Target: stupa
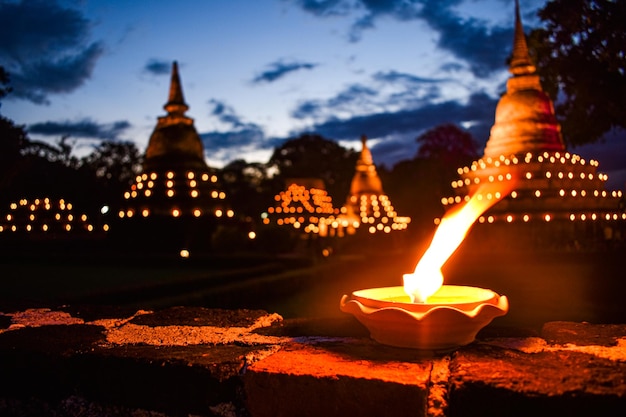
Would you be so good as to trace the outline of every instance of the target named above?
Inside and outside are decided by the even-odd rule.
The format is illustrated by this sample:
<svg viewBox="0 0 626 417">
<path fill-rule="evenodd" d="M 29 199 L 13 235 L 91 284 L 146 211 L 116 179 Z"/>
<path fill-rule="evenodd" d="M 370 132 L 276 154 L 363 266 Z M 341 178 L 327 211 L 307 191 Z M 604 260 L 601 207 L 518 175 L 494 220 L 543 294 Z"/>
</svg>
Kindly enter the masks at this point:
<svg viewBox="0 0 626 417">
<path fill-rule="evenodd" d="M 326 192 L 322 179 L 312 178 L 298 178 L 286 180 L 286 188 L 274 197 L 274 206 L 268 208 L 267 215 L 263 219 L 263 223 L 267 225 L 274 223 L 279 226 L 290 226 L 307 234 L 323 236 L 334 235 L 334 230 L 331 225 L 339 211 L 333 206 L 332 197 Z"/>
<path fill-rule="evenodd" d="M 128 191 L 124 193 L 124 200 L 117 214 L 124 228 L 141 227 L 135 232 L 154 236 L 160 232 L 153 230 L 160 228 L 163 235 L 179 235 L 184 232 L 188 235 L 179 244 L 183 246 L 190 244 L 190 238 L 197 243 L 202 240 L 208 241 L 218 225 L 223 224 L 225 220 L 234 219 L 235 213 L 227 204 L 226 194 L 221 187 L 215 170 L 211 169 L 205 162 L 203 145 L 194 125 L 194 120 L 185 114 L 189 108 L 184 99 L 177 63 L 173 62 L 168 102 L 163 106 L 167 114 L 158 118 L 157 124 L 150 138 L 145 154 L 142 173 L 138 175 Z"/>
<path fill-rule="evenodd" d="M 22 238 L 26 240 L 53 241 L 100 236 L 109 230 L 109 225 L 100 223 L 100 219 L 95 219 L 85 213 L 77 212 L 71 202 L 61 199 L 56 199 L 45 197 L 28 200 L 24 198 L 10 203 L 8 210 L 4 210 L 0 221 L 0 235 L 9 236 L 13 238 Z"/>
<path fill-rule="evenodd" d="M 341 210 L 341 214 L 335 223 L 336 227 L 343 229 L 349 234 L 354 234 L 360 228 L 365 229 L 368 233 L 373 234 L 378 232 L 387 233 L 394 231 L 405 230 L 410 222 L 410 217 L 398 216 L 388 196 L 384 193 L 382 183 L 377 173 L 370 150 L 367 145 L 367 138 L 364 134 L 361 138 L 362 150 L 356 164 L 355 173 L 352 180 L 349 194 L 345 203 Z"/>
<path fill-rule="evenodd" d="M 470 165 L 458 169 L 459 179 L 452 182 L 454 195 L 441 200 L 447 210 L 470 198 L 483 184 L 514 181 L 513 190 L 479 218 L 469 236 L 475 242 L 508 242 L 511 246 L 518 242 L 526 242 L 535 247 L 571 248 L 578 249 L 621 238 L 626 222 L 626 214 L 620 206 L 623 202 L 622 191 L 606 191 L 604 184 L 608 176 L 597 171 L 600 164 L 594 160 L 586 160 L 567 150 L 561 135 L 561 128 L 555 116 L 553 103 L 541 86 L 539 77 L 530 57 L 521 21 L 518 1 L 515 5 L 515 26 L 513 50 L 509 68 L 511 75 L 507 82 L 507 90 L 497 105 L 494 124 L 484 150 L 484 156 Z"/>
</svg>

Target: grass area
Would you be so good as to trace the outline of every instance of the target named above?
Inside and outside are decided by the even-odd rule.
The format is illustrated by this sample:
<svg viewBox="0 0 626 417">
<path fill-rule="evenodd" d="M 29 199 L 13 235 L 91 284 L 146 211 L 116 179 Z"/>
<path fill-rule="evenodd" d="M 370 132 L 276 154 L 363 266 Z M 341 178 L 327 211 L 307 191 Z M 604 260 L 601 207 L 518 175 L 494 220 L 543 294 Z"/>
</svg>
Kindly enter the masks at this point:
<svg viewBox="0 0 626 417">
<path fill-rule="evenodd" d="M 189 263 L 178 259 L 150 259 L 146 260 L 94 259 L 75 262 L 70 259 L 0 258 L 0 312 L 12 307 L 21 308 L 57 303 L 125 305 L 140 308 L 159 308 L 177 305 L 196 305 L 216 308 L 259 308 L 288 317 L 335 317 L 345 315 L 338 309 L 341 296 L 363 288 L 402 285 L 402 273 L 411 272 L 413 257 L 401 252 L 370 254 L 366 256 L 341 257 L 312 261 L 293 260 L 259 256 L 197 259 Z M 526 253 L 490 254 L 466 254 L 453 257 L 443 270 L 447 284 L 468 285 L 489 288 L 510 298 L 510 312 L 505 316 L 495 320 L 493 324 L 538 327 L 546 321 L 562 320 L 601 323 L 626 323 L 626 306 L 622 300 L 626 287 L 622 253 L 568 254 Z"/>
</svg>

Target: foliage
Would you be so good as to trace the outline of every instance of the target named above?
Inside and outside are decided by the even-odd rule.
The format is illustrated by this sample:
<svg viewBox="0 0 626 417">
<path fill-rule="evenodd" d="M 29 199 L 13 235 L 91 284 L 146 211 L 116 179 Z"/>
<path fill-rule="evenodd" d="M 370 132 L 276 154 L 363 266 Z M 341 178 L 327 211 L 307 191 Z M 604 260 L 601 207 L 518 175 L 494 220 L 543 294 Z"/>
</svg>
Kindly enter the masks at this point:
<svg viewBox="0 0 626 417">
<path fill-rule="evenodd" d="M 16 126 L 13 121 L 4 117 L 0 116 L 0 191 L 6 188 L 16 174 L 17 170 L 17 165 L 21 157 L 21 150 L 28 142 L 27 136 L 23 126 Z"/>
<path fill-rule="evenodd" d="M 0 67 L 0 98 L 2 98 L 8 94 L 11 90 L 9 86 L 9 76 L 5 69 L 1 66 Z"/>
<path fill-rule="evenodd" d="M 441 161 L 444 167 L 448 167 L 454 169 L 478 157 L 478 143 L 469 132 L 461 129 L 453 124 L 444 124 L 429 130 L 419 136 L 416 140 L 419 145 L 417 157 L 433 159 Z"/>
<path fill-rule="evenodd" d="M 568 144 L 577 145 L 598 141 L 607 132 L 614 128 L 626 128 L 625 110 L 626 106 L 626 23 L 626 2 L 621 0 L 551 0 L 538 13 L 545 27 L 534 30 L 529 38 L 529 46 L 536 56 L 536 64 L 545 89 L 555 102 L 557 116 L 561 122 L 564 139 Z"/>
<path fill-rule="evenodd" d="M 275 150 L 268 163 L 269 169 L 276 169 L 278 173 L 275 179 L 283 182 L 280 187 L 284 188 L 284 181 L 291 178 L 317 178 L 322 179 L 329 194 L 337 204 L 341 204 L 348 193 L 358 156 L 358 152 L 344 148 L 336 142 L 315 134 L 304 134 L 297 138 L 288 140 Z"/>
<path fill-rule="evenodd" d="M 229 198 L 229 202 L 236 212 L 252 219 L 258 220 L 259 215 L 269 207 L 275 194 L 268 177 L 266 166 L 260 163 L 249 163 L 241 159 L 229 162 L 222 170 L 223 185 Z"/>
</svg>

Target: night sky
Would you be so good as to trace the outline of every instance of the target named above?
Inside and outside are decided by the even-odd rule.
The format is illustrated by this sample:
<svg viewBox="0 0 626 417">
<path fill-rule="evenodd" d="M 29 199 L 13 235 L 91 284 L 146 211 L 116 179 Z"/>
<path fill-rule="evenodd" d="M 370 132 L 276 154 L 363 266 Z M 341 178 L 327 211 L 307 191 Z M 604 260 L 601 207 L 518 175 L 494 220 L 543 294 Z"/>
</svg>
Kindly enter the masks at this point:
<svg viewBox="0 0 626 417">
<path fill-rule="evenodd" d="M 505 91 L 506 61 L 513 41 L 514 0 L 200 0 L 168 1 L 59 0 L 0 1 L 0 64 L 10 73 L 13 92 L 2 100 L 1 114 L 28 128 L 31 138 L 55 142 L 67 134 L 76 140 L 76 154 L 86 154 L 100 139 L 133 140 L 143 152 L 167 97 L 172 60 L 178 61 L 186 101 L 205 146 L 208 164 L 217 168 L 234 159 L 266 162 L 275 146 L 303 132 L 314 132 L 360 150 L 360 135 L 367 134 L 376 164 L 392 165 L 399 160 L 412 158 L 417 150 L 415 139 L 421 132 L 449 121 L 469 129 L 482 146 L 488 137 L 499 95 Z M 623 188 L 626 181 L 626 135 L 622 131 L 601 144 L 569 150 L 600 161 L 600 171 L 609 173 L 609 188 Z M 535 15 L 544 0 L 521 0 L 522 17 L 527 33 L 540 23 Z"/>
</svg>

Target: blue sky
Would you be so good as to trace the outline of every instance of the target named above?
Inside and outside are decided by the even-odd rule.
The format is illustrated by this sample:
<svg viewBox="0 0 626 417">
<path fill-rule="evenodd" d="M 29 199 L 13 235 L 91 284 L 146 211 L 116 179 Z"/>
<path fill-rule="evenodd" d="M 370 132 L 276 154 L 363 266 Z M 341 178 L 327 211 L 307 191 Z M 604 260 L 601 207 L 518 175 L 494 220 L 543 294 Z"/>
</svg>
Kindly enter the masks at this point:
<svg viewBox="0 0 626 417">
<path fill-rule="evenodd" d="M 14 92 L 3 100 L 0 113 L 27 127 L 32 138 L 54 141 L 67 134 L 77 141 L 77 152 L 89 152 L 91 145 L 102 139 L 134 141 L 144 151 L 168 93 L 171 61 L 178 60 L 188 112 L 203 140 L 209 165 L 219 167 L 236 158 L 266 163 L 274 146 L 303 132 L 314 132 L 358 149 L 361 134 L 369 136 L 375 162 L 391 165 L 399 160 L 414 157 L 416 150 L 415 138 L 425 130 L 450 121 L 468 128 L 482 145 L 488 137 L 497 101 L 508 75 L 504 62 L 511 48 L 513 27 L 513 0 L 185 0 L 177 2 L 161 0 L 54 0 L 20 1 L 0 0 L 0 63 L 10 72 Z M 604 144 L 570 150 L 599 160 L 601 170 L 615 177 L 610 184 L 622 188 L 626 180 L 626 152 L 622 138 L 612 138 Z M 545 0 L 521 0 L 522 15 L 527 31 L 538 23 L 535 14 Z"/>
</svg>

